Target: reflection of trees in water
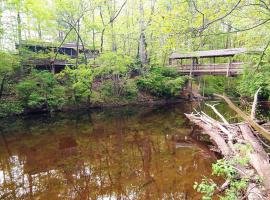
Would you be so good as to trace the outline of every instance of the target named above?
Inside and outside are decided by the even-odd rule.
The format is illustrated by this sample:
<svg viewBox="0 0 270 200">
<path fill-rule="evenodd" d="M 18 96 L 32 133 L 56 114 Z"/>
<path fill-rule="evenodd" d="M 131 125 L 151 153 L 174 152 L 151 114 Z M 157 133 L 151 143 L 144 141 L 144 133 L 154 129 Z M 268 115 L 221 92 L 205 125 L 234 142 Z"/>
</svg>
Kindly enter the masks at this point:
<svg viewBox="0 0 270 200">
<path fill-rule="evenodd" d="M 135 115 L 130 114 L 126 115 L 118 115 L 106 120 L 98 113 L 68 118 L 62 117 L 40 125 L 34 123 L 33 127 L 28 120 L 28 125 L 23 125 L 23 129 L 12 132 L 2 134 L 0 150 L 0 178 L 3 172 L 3 180 L 0 184 L 1 190 L 0 194 L 3 199 L 14 199 L 18 197 L 32 199 L 38 198 L 43 199 L 101 199 L 107 197 L 114 199 L 175 199 L 194 198 L 196 194 L 192 187 L 194 181 L 200 179 L 202 174 L 209 175 L 211 160 L 205 152 L 188 142 L 187 136 L 191 130 L 186 124 L 184 118 L 181 117 L 181 107 L 172 107 L 161 111 L 155 110 L 146 114 L 142 111 L 138 111 Z"/>
</svg>

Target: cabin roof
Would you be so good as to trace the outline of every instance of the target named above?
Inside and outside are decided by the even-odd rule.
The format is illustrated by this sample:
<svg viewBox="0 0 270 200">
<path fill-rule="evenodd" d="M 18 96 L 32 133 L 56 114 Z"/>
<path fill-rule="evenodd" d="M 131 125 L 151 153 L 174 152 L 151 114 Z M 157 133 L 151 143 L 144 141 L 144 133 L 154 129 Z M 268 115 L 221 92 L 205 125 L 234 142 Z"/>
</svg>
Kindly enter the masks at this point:
<svg viewBox="0 0 270 200">
<path fill-rule="evenodd" d="M 245 48 L 233 48 L 231 49 L 223 49 L 213 50 L 201 51 L 197 51 L 189 53 L 172 53 L 169 58 L 172 59 L 185 59 L 198 58 L 202 58 L 219 57 L 226 57 L 233 56 L 237 54 L 245 53 L 250 52 Z"/>
<path fill-rule="evenodd" d="M 77 44 L 74 42 L 69 42 L 71 43 L 66 43 L 61 46 L 63 48 L 69 48 L 76 49 L 77 48 Z M 83 46 L 82 45 L 78 45 L 79 50 L 80 49 L 83 49 Z"/>
<path fill-rule="evenodd" d="M 33 46 L 45 48 L 58 48 L 58 43 L 44 42 L 35 42 L 23 41 L 22 44 L 24 46 Z M 68 42 L 70 43 L 66 43 L 61 46 L 61 48 L 72 49 L 76 49 L 77 47 L 77 46 L 76 42 Z M 80 45 L 78 47 L 80 50 L 84 48 L 82 47 L 84 46 Z M 18 47 L 18 44 L 15 45 Z"/>
</svg>

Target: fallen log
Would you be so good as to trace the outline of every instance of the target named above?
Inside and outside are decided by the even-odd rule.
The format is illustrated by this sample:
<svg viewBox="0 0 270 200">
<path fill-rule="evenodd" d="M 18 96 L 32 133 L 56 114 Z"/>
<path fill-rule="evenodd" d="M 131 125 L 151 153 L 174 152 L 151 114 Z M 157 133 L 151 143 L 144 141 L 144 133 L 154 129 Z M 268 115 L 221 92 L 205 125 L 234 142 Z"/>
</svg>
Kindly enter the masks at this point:
<svg viewBox="0 0 270 200">
<path fill-rule="evenodd" d="M 258 175 L 261 177 L 266 190 L 270 191 L 270 169 L 269 158 L 266 152 L 262 146 L 254 135 L 254 134 L 250 128 L 247 124 L 241 124 L 239 126 L 244 139 L 249 145 L 251 145 L 253 150 L 249 153 L 249 162 L 253 168 L 257 171 Z"/>
<path fill-rule="evenodd" d="M 261 126 L 256 122 L 253 120 L 241 110 L 227 97 L 222 95 L 217 94 L 213 94 L 216 96 L 221 98 L 225 100 L 226 102 L 230 107 L 231 108 L 251 126 L 257 131 L 264 137 L 269 141 L 270 141 L 270 132 L 265 129 L 265 128 Z"/>
<path fill-rule="evenodd" d="M 239 197 L 245 199 L 245 198 L 254 200 L 259 199 L 270 199 L 270 168 L 269 159 L 267 154 L 264 149 L 260 143 L 254 135 L 255 134 L 252 128 L 246 123 L 229 124 L 226 119 L 222 116 L 214 106 L 208 105 L 219 117 L 222 122 L 216 120 L 208 116 L 206 113 L 200 112 L 189 114 L 185 114 L 188 119 L 203 129 L 204 133 L 210 136 L 210 138 L 213 142 L 219 149 L 225 160 L 235 160 L 243 157 L 242 152 L 238 149 L 236 144 L 242 144 L 251 149 L 251 151 L 247 151 L 246 155 L 248 159 L 248 164 L 243 166 L 236 163 L 233 167 L 237 169 L 239 177 L 249 180 L 248 184 L 248 188 L 244 197 Z M 262 178 L 262 183 L 260 183 L 253 178 L 257 176 Z"/>
<path fill-rule="evenodd" d="M 214 127 L 210 124 L 206 122 L 200 118 L 197 117 L 191 114 L 185 114 L 188 119 L 203 129 L 211 138 L 214 142 L 219 148 L 220 149 L 223 156 L 228 157 L 230 157 L 229 156 L 231 152 L 229 147 L 223 138 L 220 134 L 216 134 L 217 130 L 214 130 Z"/>
</svg>

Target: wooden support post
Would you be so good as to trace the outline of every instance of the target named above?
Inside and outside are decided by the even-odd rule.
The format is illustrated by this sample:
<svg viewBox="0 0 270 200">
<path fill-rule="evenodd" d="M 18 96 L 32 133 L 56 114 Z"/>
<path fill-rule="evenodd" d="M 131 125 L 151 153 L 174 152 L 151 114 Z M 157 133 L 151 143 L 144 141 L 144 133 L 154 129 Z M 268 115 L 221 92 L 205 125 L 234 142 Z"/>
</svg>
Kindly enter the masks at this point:
<svg viewBox="0 0 270 200">
<path fill-rule="evenodd" d="M 190 78 L 192 75 L 195 63 L 195 58 L 192 58 L 192 63 L 190 69 Z"/>
<path fill-rule="evenodd" d="M 203 97 L 205 97 L 205 77 L 203 77 L 203 91 L 202 94 L 203 92 Z"/>
<path fill-rule="evenodd" d="M 215 57 L 213 57 L 214 70 L 215 73 Z"/>
<path fill-rule="evenodd" d="M 193 82 L 192 84 L 193 80 L 191 78 L 190 83 L 190 100 L 194 99 L 193 98 Z"/>
<path fill-rule="evenodd" d="M 229 77 L 230 75 L 231 61 L 231 57 L 229 57 L 229 63 L 228 63 L 226 76 Z"/>
<path fill-rule="evenodd" d="M 169 65 L 172 65 L 172 58 L 169 58 Z"/>
</svg>

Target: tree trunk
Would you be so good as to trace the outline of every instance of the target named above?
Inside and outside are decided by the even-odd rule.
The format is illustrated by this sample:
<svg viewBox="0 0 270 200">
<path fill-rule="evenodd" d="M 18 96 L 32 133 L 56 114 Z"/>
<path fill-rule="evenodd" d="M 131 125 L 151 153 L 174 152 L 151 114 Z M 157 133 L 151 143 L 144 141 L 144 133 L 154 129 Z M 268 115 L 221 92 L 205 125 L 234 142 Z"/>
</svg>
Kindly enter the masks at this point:
<svg viewBox="0 0 270 200">
<path fill-rule="evenodd" d="M 144 32 L 141 32 L 140 36 L 139 47 L 139 54 L 140 60 L 142 67 L 143 67 L 148 64 L 148 59 L 147 48 L 146 50 L 147 46 L 145 34 Z"/>
<path fill-rule="evenodd" d="M 101 36 L 100 47 L 100 51 L 102 54 L 103 50 L 104 38 L 105 28 L 103 28 L 102 31 Z"/>
<path fill-rule="evenodd" d="M 139 8 L 140 18 L 140 30 L 139 47 L 139 56 L 142 68 L 143 67 L 148 64 L 148 63 L 147 46 L 145 32 L 145 28 L 144 15 L 144 11 L 143 4 L 142 0 L 140 0 Z"/>
<path fill-rule="evenodd" d="M 39 21 L 38 24 L 38 35 L 40 40 L 42 40 L 42 34 L 41 25 Z"/>
<path fill-rule="evenodd" d="M 77 35 L 76 48 L 77 54 L 76 61 L 76 65 L 75 63 L 76 69 L 78 67 L 79 55 L 79 45 L 80 39 L 79 39 L 80 25 L 80 20 L 78 20 L 77 25 L 78 26 L 74 28 L 76 29 L 77 27 Z"/>
<path fill-rule="evenodd" d="M 93 50 L 95 50 L 95 30 L 93 27 L 92 32 L 92 38 L 93 46 Z M 95 22 L 95 10 L 93 10 L 92 19 L 94 25 Z"/>
<path fill-rule="evenodd" d="M 112 19 L 114 18 L 114 15 L 116 11 L 116 0 L 113 0 L 112 11 L 114 11 L 110 14 L 112 14 L 110 17 L 111 33 L 112 41 L 112 51 L 115 52 L 117 51 L 116 36 L 115 37 L 114 26 L 114 20 L 111 20 Z"/>
<path fill-rule="evenodd" d="M 3 94 L 5 81 L 6 81 L 6 75 L 4 75 L 4 77 L 2 79 L 0 87 L 0 101 L 1 99 Z"/>
<path fill-rule="evenodd" d="M 18 42 L 19 48 L 21 48 L 22 40 L 22 32 L 21 19 L 21 15 L 19 11 L 17 13 L 17 28 Z"/>
<path fill-rule="evenodd" d="M 100 12 L 99 12 L 103 27 L 101 34 L 100 43 L 100 51 L 102 54 L 103 51 L 104 37 L 106 27 L 105 24 L 102 12 L 102 8 L 100 6 Z"/>
<path fill-rule="evenodd" d="M 116 39 L 114 31 L 114 25 L 112 21 L 111 26 L 111 30 L 112 44 L 112 51 L 115 52 L 117 51 Z"/>
</svg>

